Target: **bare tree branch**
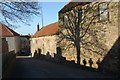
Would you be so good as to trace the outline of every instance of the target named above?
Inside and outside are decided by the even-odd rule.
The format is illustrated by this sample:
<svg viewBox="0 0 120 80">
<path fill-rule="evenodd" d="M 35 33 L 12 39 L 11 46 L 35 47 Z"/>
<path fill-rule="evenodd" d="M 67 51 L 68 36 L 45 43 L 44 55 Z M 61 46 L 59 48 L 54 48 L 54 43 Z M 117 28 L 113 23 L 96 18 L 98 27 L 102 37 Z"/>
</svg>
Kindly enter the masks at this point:
<svg viewBox="0 0 120 80">
<path fill-rule="evenodd" d="M 32 18 L 33 16 L 37 16 L 41 14 L 41 12 L 39 11 L 41 8 L 39 3 L 37 2 L 11 2 L 7 1 L 9 2 L 0 2 L 0 7 L 1 5 L 0 9 L 0 13 L 1 11 L 0 16 L 4 16 L 1 18 L 0 17 L 0 21 L 4 23 L 10 27 L 15 27 L 18 25 L 14 26 L 13 22 L 14 23 L 18 23 L 21 22 L 28 25 L 30 24 L 29 21 L 33 19 Z"/>
</svg>

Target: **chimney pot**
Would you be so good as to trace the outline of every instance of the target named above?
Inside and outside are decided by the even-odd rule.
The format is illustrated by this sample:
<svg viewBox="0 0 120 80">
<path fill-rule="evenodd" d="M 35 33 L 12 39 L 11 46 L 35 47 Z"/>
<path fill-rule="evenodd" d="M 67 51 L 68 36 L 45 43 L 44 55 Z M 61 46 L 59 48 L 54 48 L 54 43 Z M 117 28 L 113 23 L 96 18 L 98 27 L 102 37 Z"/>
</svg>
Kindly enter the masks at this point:
<svg viewBox="0 0 120 80">
<path fill-rule="evenodd" d="M 37 31 L 39 31 L 39 22 L 37 26 Z"/>
</svg>

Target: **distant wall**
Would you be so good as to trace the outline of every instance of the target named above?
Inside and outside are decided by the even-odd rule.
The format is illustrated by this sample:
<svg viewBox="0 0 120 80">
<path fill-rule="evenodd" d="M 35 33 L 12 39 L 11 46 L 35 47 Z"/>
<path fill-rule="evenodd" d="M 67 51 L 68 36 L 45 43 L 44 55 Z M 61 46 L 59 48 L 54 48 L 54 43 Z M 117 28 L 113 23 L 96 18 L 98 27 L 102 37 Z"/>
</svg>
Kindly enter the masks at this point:
<svg viewBox="0 0 120 80">
<path fill-rule="evenodd" d="M 20 43 L 21 47 L 20 45 L 20 49 L 29 50 L 30 50 L 30 41 L 31 40 L 27 39 L 27 37 L 20 37 L 20 41 L 21 39 Z"/>
<path fill-rule="evenodd" d="M 48 51 L 52 57 L 54 57 L 54 53 L 56 53 L 56 35 L 52 35 L 54 36 L 46 36 L 34 38 L 31 38 L 31 52 L 33 57 L 36 50 L 38 54 L 39 52 L 39 48 L 41 50 L 41 54 L 46 55 Z"/>
</svg>

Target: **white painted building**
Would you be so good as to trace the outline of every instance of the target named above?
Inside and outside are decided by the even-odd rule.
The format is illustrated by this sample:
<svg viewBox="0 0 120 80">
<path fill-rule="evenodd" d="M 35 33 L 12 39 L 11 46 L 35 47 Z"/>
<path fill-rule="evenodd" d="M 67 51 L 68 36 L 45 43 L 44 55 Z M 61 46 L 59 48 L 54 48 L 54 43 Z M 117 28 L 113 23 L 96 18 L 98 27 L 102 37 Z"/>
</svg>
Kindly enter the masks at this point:
<svg viewBox="0 0 120 80">
<path fill-rule="evenodd" d="M 0 26 L 1 36 L 0 37 L 3 38 L 5 38 L 8 43 L 8 51 L 10 52 L 15 51 L 13 52 L 18 53 L 20 50 L 20 35 L 5 25 L 1 23 L 0 22 Z"/>
</svg>

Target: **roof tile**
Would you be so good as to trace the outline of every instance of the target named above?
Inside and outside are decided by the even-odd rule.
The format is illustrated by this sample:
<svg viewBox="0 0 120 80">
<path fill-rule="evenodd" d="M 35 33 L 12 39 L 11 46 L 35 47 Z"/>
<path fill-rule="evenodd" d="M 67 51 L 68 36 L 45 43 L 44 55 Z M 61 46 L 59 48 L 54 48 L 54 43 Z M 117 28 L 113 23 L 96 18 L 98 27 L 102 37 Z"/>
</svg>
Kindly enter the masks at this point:
<svg viewBox="0 0 120 80">
<path fill-rule="evenodd" d="M 58 22 L 56 22 L 51 24 L 50 24 L 42 28 L 38 31 L 35 33 L 33 37 L 37 37 L 46 36 L 54 35 L 58 33 Z"/>
<path fill-rule="evenodd" d="M 14 31 L 2 23 L 0 21 L 0 35 L 3 36 L 19 36 L 19 34 Z"/>
</svg>

